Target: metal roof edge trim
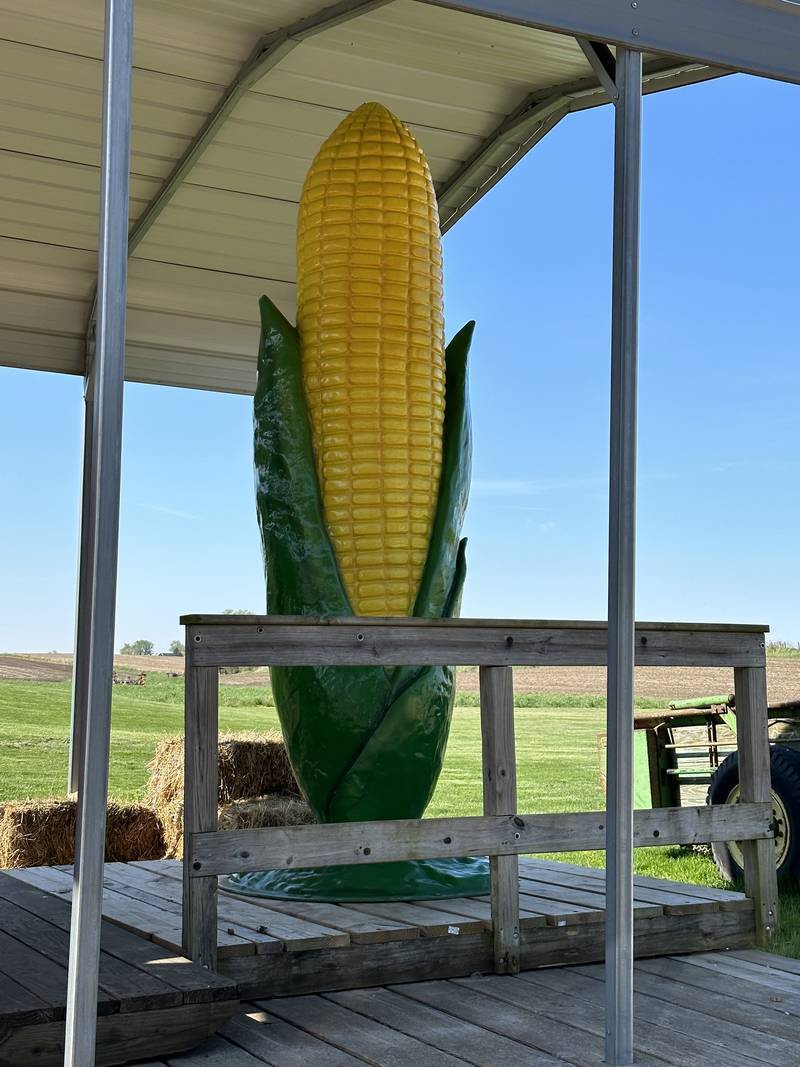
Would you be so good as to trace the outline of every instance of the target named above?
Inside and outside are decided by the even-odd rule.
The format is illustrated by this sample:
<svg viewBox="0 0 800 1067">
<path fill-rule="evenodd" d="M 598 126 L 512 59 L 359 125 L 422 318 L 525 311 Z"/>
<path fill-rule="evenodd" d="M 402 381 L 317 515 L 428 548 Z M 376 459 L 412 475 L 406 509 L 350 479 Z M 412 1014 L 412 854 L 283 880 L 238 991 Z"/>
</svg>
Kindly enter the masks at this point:
<svg viewBox="0 0 800 1067">
<path fill-rule="evenodd" d="M 424 3 L 569 35 L 618 44 L 638 50 L 670 54 L 729 69 L 800 84 L 800 3 L 796 0 L 639 0 L 635 3 L 603 0 L 417 0 Z"/>
</svg>

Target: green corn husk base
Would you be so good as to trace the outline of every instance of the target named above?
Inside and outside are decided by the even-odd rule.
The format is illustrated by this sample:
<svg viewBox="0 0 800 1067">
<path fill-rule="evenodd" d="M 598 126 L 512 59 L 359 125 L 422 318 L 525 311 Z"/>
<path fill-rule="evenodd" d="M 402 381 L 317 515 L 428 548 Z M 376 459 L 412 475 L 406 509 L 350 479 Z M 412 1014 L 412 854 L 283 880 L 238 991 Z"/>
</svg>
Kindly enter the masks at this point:
<svg viewBox="0 0 800 1067">
<path fill-rule="evenodd" d="M 275 700 L 293 772 L 318 822 L 420 819 L 432 796 L 443 762 L 454 698 L 454 674 L 450 667 L 278 667 L 271 670 Z M 325 618 L 353 616 L 325 521 L 301 373 L 301 360 L 297 331 L 265 296 L 261 302 L 262 334 L 254 408 L 256 493 L 267 577 L 267 607 L 269 614 Z M 470 323 L 453 338 L 446 351 L 446 401 L 440 486 L 427 559 L 412 614 L 420 619 L 457 615 L 466 571 L 465 546 L 459 534 L 467 501 L 471 460 L 471 445 L 467 382 L 467 360 L 474 323 Z M 256 872 L 229 878 L 228 888 L 256 895 L 309 900 L 390 900 L 488 893 L 488 869 L 484 860 L 450 860 L 359 865 L 334 868 Z"/>
<path fill-rule="evenodd" d="M 233 875 L 226 879 L 225 888 L 235 892 L 264 898 L 346 903 L 418 900 L 487 895 L 489 891 L 489 866 L 487 858 L 451 858 L 441 860 L 364 864 L 335 867 L 277 870 Z"/>
</svg>

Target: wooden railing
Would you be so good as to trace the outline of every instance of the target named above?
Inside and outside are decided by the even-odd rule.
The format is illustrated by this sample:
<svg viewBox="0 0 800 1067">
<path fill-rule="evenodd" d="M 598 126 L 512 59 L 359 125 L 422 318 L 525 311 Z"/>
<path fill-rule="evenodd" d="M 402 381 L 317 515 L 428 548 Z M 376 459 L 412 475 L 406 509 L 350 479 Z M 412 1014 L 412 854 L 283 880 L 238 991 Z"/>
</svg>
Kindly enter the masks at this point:
<svg viewBox="0 0 800 1067">
<path fill-rule="evenodd" d="M 183 941 L 186 955 L 208 967 L 216 967 L 217 875 L 235 872 L 474 855 L 489 855 L 495 968 L 500 974 L 519 971 L 519 937 L 518 854 L 604 848 L 605 812 L 528 814 L 517 812 L 512 666 L 605 665 L 608 629 L 602 623 L 504 620 L 338 619 L 232 616 L 186 616 L 185 741 L 184 869 Z M 217 830 L 218 672 L 221 666 L 320 665 L 446 665 L 479 666 L 484 815 L 474 817 L 331 824 L 233 831 Z M 635 812 L 635 845 L 693 844 L 729 840 L 741 840 L 745 858 L 745 892 L 754 900 L 757 941 L 767 943 L 777 927 L 777 896 L 770 786 L 764 628 L 650 623 L 636 626 L 637 665 L 734 667 L 742 802 L 736 805 L 667 808 Z"/>
</svg>

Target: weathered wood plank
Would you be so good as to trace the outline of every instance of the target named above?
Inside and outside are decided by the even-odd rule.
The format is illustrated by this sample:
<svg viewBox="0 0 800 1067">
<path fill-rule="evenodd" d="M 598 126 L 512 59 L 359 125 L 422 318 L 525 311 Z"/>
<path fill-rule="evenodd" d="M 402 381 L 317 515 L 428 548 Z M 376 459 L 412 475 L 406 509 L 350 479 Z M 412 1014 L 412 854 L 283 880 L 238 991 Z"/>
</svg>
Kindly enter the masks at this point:
<svg viewBox="0 0 800 1067">
<path fill-rule="evenodd" d="M 448 620 L 430 625 L 435 620 L 401 619 L 282 620 L 276 617 L 250 618 L 239 622 L 191 622 L 187 627 L 187 650 L 198 667 L 249 665 L 422 665 L 516 666 L 605 665 L 607 661 L 607 630 L 605 626 L 526 625 L 524 621 L 510 620 L 504 625 L 488 625 L 482 620 Z M 762 630 L 707 628 L 644 628 L 637 627 L 635 653 L 637 665 L 690 666 L 756 666 L 764 663 L 764 639 Z"/>
<path fill-rule="evenodd" d="M 634 1018 L 648 1028 L 654 1024 L 701 1041 L 707 1053 L 712 1052 L 706 1046 L 713 1046 L 719 1059 L 724 1061 L 725 1054 L 738 1061 L 740 1056 L 748 1056 L 755 1060 L 784 1064 L 800 1061 L 800 1043 L 763 1031 L 754 1031 L 739 1004 L 739 1019 L 728 1018 L 724 1026 L 719 1025 L 710 1008 L 709 1002 L 695 998 L 692 1004 L 674 1002 L 672 990 L 660 995 L 652 995 L 641 987 L 650 981 L 650 988 L 660 983 L 652 975 L 641 978 L 635 975 Z M 605 1003 L 605 987 L 602 969 L 598 966 L 583 968 L 555 969 L 551 972 L 528 973 L 523 978 L 539 990 L 544 984 L 548 991 L 575 996 L 582 1004 L 590 1004 L 602 1009 Z M 730 992 L 735 998 L 735 988 Z"/>
<path fill-rule="evenodd" d="M 800 960 L 754 949 L 734 951 L 729 954 L 730 957 L 756 964 L 768 969 L 773 969 L 800 976 Z M 798 992 L 800 995 L 800 978 L 798 978 Z"/>
<path fill-rule="evenodd" d="M 517 809 L 516 756 L 514 728 L 513 668 L 481 666 L 479 674 L 482 747 L 483 809 L 485 816 L 513 816 Z M 514 974 L 519 972 L 520 917 L 519 908 L 519 878 L 517 857 L 510 855 L 490 855 L 491 912 L 496 973 Z"/>
<path fill-rule="evenodd" d="M 453 977 L 491 971 L 493 960 L 492 938 L 487 930 L 448 937 L 422 937 L 414 940 L 366 945 L 353 944 L 344 949 L 220 960 L 223 973 L 238 983 L 243 997 L 283 996 L 298 993 L 341 990 L 398 982 L 420 981 L 432 977 Z M 635 919 L 635 950 L 638 956 L 746 947 L 753 944 L 753 921 L 751 912 L 723 912 Z M 521 963 L 522 969 L 601 961 L 604 957 L 603 923 L 596 921 L 561 928 L 554 925 L 521 930 Z"/>
<path fill-rule="evenodd" d="M 605 1012 L 603 1002 L 595 1003 L 575 992 L 580 979 L 567 969 L 554 968 L 552 972 L 536 972 L 522 976 L 515 982 L 500 982 L 496 976 L 488 976 L 455 980 L 454 985 L 464 992 L 468 990 L 492 1000 L 496 999 L 532 1013 L 535 1017 L 535 1026 L 542 1017 L 563 1026 L 570 1026 L 599 1042 L 605 1035 Z M 639 1026 L 634 1032 L 634 1047 L 637 1053 L 637 1064 L 642 1055 L 661 1059 L 681 1067 L 720 1067 L 719 1049 L 712 1040 L 706 1040 L 707 1035 L 691 1036 L 675 1031 L 652 1010 L 646 1026 Z M 743 1054 L 736 1062 L 744 1067 L 759 1067 L 758 1061 Z"/>
<path fill-rule="evenodd" d="M 285 1020 L 355 1056 L 382 1067 L 461 1067 L 467 1061 L 436 1049 L 416 1039 L 362 1015 L 349 1011 L 339 1004 L 318 996 L 307 996 L 272 1000 L 268 1011 Z"/>
<path fill-rule="evenodd" d="M 34 992 L 18 983 L 15 978 L 0 971 L 0 1036 L 5 1028 L 13 1028 L 43 1023 L 51 1020 L 56 1014 L 52 1006 Z M 66 997 L 58 997 L 63 1001 Z"/>
<path fill-rule="evenodd" d="M 140 888 L 128 887 L 107 874 L 104 878 L 103 915 L 117 925 L 148 939 L 172 951 L 180 953 L 182 928 L 181 908 L 149 894 Z M 219 923 L 218 938 L 225 951 L 235 954 L 249 955 L 256 950 L 251 938 L 239 936 L 233 931 Z M 73 883 L 71 870 L 50 869 L 46 883 L 54 888 L 59 882 L 58 895 L 67 900 L 71 899 Z M 115 865 L 105 864 L 106 873 Z M 282 945 L 278 943 L 275 950 L 282 950 Z M 36 879 L 41 887 L 42 879 Z"/>
<path fill-rule="evenodd" d="M 638 960 L 636 964 L 637 971 L 653 975 L 662 982 L 678 982 L 693 989 L 696 998 L 704 996 L 707 990 L 728 999 L 730 1003 L 735 1003 L 732 994 L 735 985 L 736 996 L 745 999 L 751 1010 L 758 1012 L 760 1018 L 765 1019 L 773 1011 L 791 1019 L 795 1032 L 800 1031 L 800 995 L 784 990 L 772 991 L 770 987 L 746 977 L 740 971 L 733 980 L 731 975 L 717 968 L 711 969 L 693 965 L 690 961 L 692 957 L 681 958 L 661 956 L 657 958 Z"/>
<path fill-rule="evenodd" d="M 166 914 L 171 924 L 178 932 L 175 947 L 179 948 L 181 939 L 182 885 L 178 880 L 150 875 L 150 880 L 134 881 L 128 872 L 117 873 L 119 868 L 126 868 L 126 864 L 106 864 L 105 886 L 135 903 L 142 902 Z M 240 922 L 230 913 L 219 913 L 217 927 L 218 952 L 246 955 L 255 952 L 279 952 L 284 950 L 283 942 L 263 931 Z M 148 872 L 143 872 L 146 880 Z"/>
<path fill-rule="evenodd" d="M 106 885 L 125 886 L 125 892 L 134 898 L 141 898 L 159 905 L 172 914 L 181 914 L 183 887 L 179 870 L 170 875 L 142 869 L 130 863 L 106 863 Z M 284 942 L 266 933 L 263 927 L 263 918 L 256 909 L 237 899 L 230 899 L 230 907 L 226 903 L 228 898 L 219 897 L 217 933 L 218 953 L 226 952 L 226 942 L 233 936 L 252 944 L 256 953 L 284 952 Z"/>
<path fill-rule="evenodd" d="M 399 994 L 441 1012 L 550 1055 L 559 1061 L 585 1067 L 601 1067 L 603 1060 L 602 1042 L 593 1034 L 574 1024 L 575 1020 L 562 1021 L 550 1018 L 548 1014 L 536 1012 L 533 1006 L 523 1007 L 480 990 L 447 981 L 432 981 L 391 988 Z M 490 976 L 489 981 L 510 988 L 517 984 L 518 978 L 512 979 L 506 976 Z M 636 1062 L 647 1067 L 664 1067 L 651 1058 L 646 1057 Z"/>
<path fill-rule="evenodd" d="M 221 918 L 226 915 L 228 902 L 235 900 L 248 907 L 265 908 L 308 920 L 330 929 L 348 933 L 353 943 L 370 943 L 374 941 L 386 941 L 411 939 L 419 935 L 418 927 L 398 921 L 373 917 L 357 912 L 347 905 L 301 901 L 248 898 L 226 890 L 223 882 L 220 886 L 218 898 Z M 178 861 L 139 861 L 125 866 L 135 867 L 174 879 L 182 878 L 182 864 Z"/>
<path fill-rule="evenodd" d="M 230 981 L 204 971 L 187 961 L 159 951 L 141 937 L 103 920 L 100 933 L 97 1045 L 97 1065 L 105 1065 L 187 1048 L 197 1043 L 238 1009 L 238 993 Z M 54 895 L 21 878 L 0 872 L 0 1061 L 12 1067 L 59 1067 L 63 1062 L 69 950 L 70 905 L 64 894 Z M 45 880 L 51 885 L 70 879 L 64 871 L 55 871 Z M 28 870 L 14 873 L 28 876 Z"/>
<path fill-rule="evenodd" d="M 205 1042 L 202 1047 L 191 1052 L 182 1054 L 175 1058 L 169 1057 L 166 1062 L 168 1067 L 263 1067 L 264 1060 L 258 1058 L 219 1035 L 215 1035 Z"/>
<path fill-rule="evenodd" d="M 156 1007 L 169 1007 L 181 1004 L 183 999 L 181 992 L 153 975 L 101 951 L 99 1010 L 105 1013 L 115 1010 L 118 1002 L 123 1001 L 133 1010 L 145 1010 Z M 21 907 L 10 899 L 2 899 L 0 903 L 0 929 L 37 952 L 51 959 L 64 968 L 69 964 L 69 938 L 66 931 L 57 927 L 38 915 Z M 65 903 L 51 898 L 58 904 Z M 4 885 L 3 894 L 7 892 Z"/>
<path fill-rule="evenodd" d="M 434 900 L 425 901 L 425 906 L 434 910 L 445 911 L 454 910 L 463 915 L 482 920 L 488 929 L 491 929 L 491 896 L 483 896 L 485 897 L 449 898 L 438 901 Z M 520 907 L 520 922 L 530 927 L 545 925 L 546 920 L 544 914 L 537 910 L 528 910 Z"/>
<path fill-rule="evenodd" d="M 605 908 L 605 878 L 568 871 L 561 872 L 544 868 L 537 870 L 526 865 L 522 870 L 521 887 L 527 890 L 537 886 L 540 893 L 544 893 L 547 887 L 555 899 L 569 899 L 563 895 L 570 892 L 596 894 L 600 896 L 599 906 Z M 634 890 L 634 910 L 653 908 L 662 909 L 671 914 L 681 914 L 699 910 L 719 911 L 719 902 L 668 890 L 639 887 L 635 885 Z"/>
<path fill-rule="evenodd" d="M 727 975 L 737 981 L 746 981 L 762 985 L 771 990 L 773 994 L 780 992 L 795 996 L 798 992 L 798 984 L 793 975 L 770 970 L 730 956 L 726 953 L 710 952 L 691 956 L 674 956 L 675 959 L 705 970 Z"/>
<path fill-rule="evenodd" d="M 282 1067 L 363 1067 L 364 1061 L 297 1027 L 269 1015 L 269 1005 L 264 1005 L 264 1014 L 269 1020 L 267 1025 L 254 1023 L 245 1016 L 239 1015 L 226 1026 L 224 1032 L 239 1047 L 256 1057 L 259 1063 L 278 1064 Z M 226 1062 L 219 1067 L 229 1067 Z M 185 1067 L 193 1067 L 190 1062 Z"/>
<path fill-rule="evenodd" d="M 571 879 L 564 884 L 558 882 L 555 875 L 552 881 L 546 878 L 539 880 L 525 876 L 520 879 L 521 902 L 525 899 L 525 894 L 537 894 L 541 897 L 552 898 L 552 907 L 554 912 L 562 903 L 566 911 L 571 906 L 577 905 L 605 913 L 605 898 L 604 885 L 586 880 L 589 889 L 583 889 L 577 879 Z M 638 900 L 634 900 L 634 911 L 637 915 L 651 917 L 662 914 L 663 910 L 660 903 Z"/>
<path fill-rule="evenodd" d="M 734 673 L 739 764 L 740 794 L 742 803 L 771 801 L 771 783 L 766 672 L 765 665 L 747 668 L 738 667 Z M 774 841 L 741 840 L 744 859 L 745 893 L 754 900 L 757 940 L 762 947 L 768 947 L 777 933 L 779 921 L 777 880 Z"/>
<path fill-rule="evenodd" d="M 0 931 L 0 1032 L 3 1024 L 9 1024 L 8 1016 L 15 1005 L 28 1011 L 44 1012 L 40 1021 L 64 1018 L 66 1000 L 67 970 L 41 952 L 31 948 L 5 932 Z"/>
<path fill-rule="evenodd" d="M 275 902 L 267 899 L 249 898 L 231 893 L 219 892 L 217 899 L 219 926 L 223 927 L 226 922 L 240 924 L 239 934 L 250 936 L 250 929 L 256 938 L 266 937 L 269 942 L 263 945 L 265 952 L 284 951 L 304 951 L 326 947 L 341 947 L 349 944 L 349 933 L 345 930 L 328 926 L 314 920 L 294 915 L 293 910 L 272 907 Z M 181 901 L 181 887 L 178 883 L 181 877 L 180 867 L 169 867 L 159 885 L 159 892 L 178 894 L 172 898 Z M 176 885 L 170 892 L 168 884 Z M 233 955 L 228 950 L 224 955 Z M 259 941 L 258 948 L 263 948 Z"/>
<path fill-rule="evenodd" d="M 510 855 L 523 853 L 599 849 L 605 846 L 605 812 L 533 814 L 315 825 L 193 834 L 189 878 L 239 871 L 434 858 L 449 856 L 492 854 Z M 698 843 L 734 839 L 771 838 L 771 804 L 748 804 L 637 811 L 634 823 L 634 842 L 637 846 Z"/>
<path fill-rule="evenodd" d="M 742 992 L 738 983 L 728 983 L 724 994 L 705 985 L 700 996 L 698 987 L 682 981 L 676 974 L 668 978 L 662 973 L 650 973 L 637 961 L 634 973 L 635 990 L 666 1001 L 675 1006 L 701 1012 L 710 1019 L 702 1025 L 716 1027 L 723 1023 L 746 1024 L 751 1030 L 785 1038 L 796 1043 L 800 1038 L 800 1029 L 797 1018 L 785 1010 L 780 1010 L 780 997 L 773 996 L 774 1011 L 762 1011 L 746 992 Z M 603 978 L 601 965 L 591 965 L 581 970 L 599 979 Z M 800 1062 L 800 1050 L 796 1050 L 795 1058 Z"/>
<path fill-rule="evenodd" d="M 646 876 L 636 875 L 634 879 L 634 894 L 645 889 L 673 892 L 684 896 L 717 902 L 721 910 L 751 909 L 751 905 L 744 893 Z M 595 879 L 605 885 L 605 869 L 582 866 L 559 861 L 552 861 L 539 858 L 521 857 L 520 862 L 521 869 L 526 875 L 530 872 L 538 881 L 540 871 L 544 870 Z"/>
<path fill-rule="evenodd" d="M 374 902 L 354 903 L 351 908 L 365 914 L 412 924 L 418 928 L 422 937 L 445 937 L 482 931 L 486 925 L 484 920 L 460 911 L 456 906 L 449 907 L 451 902 L 443 900 L 438 902 L 436 908 L 429 906 L 429 902 Z"/>
<path fill-rule="evenodd" d="M 462 1057 L 477 1067 L 497 1067 L 503 1063 L 517 1067 L 550 1067 L 562 1062 L 545 1053 L 462 1019 L 458 1019 L 389 989 L 379 988 L 330 994 L 327 998 L 354 1012 L 383 1024 L 449 1054 Z"/>
<path fill-rule="evenodd" d="M 370 944 L 369 943 L 412 939 L 419 936 L 419 928 L 414 925 L 391 918 L 374 916 L 345 905 L 300 901 L 286 901 L 270 900 L 264 902 L 272 912 L 281 912 L 305 921 L 312 921 L 325 927 L 346 933 L 352 943 Z M 228 898 L 223 889 L 220 894 L 220 904 Z"/>
<path fill-rule="evenodd" d="M 167 1009 L 112 1014 L 98 1018 L 96 1067 L 119 1063 L 142 1057 L 163 1056 L 166 1049 L 176 1052 L 194 1047 L 224 1022 L 238 1007 L 238 1001 L 227 1003 L 184 1005 Z M 62 1067 L 64 1055 L 64 1022 L 50 1022 L 43 1025 L 17 1028 L 6 1036 L 2 1046 L 2 1062 L 18 1067 Z M 236 1061 L 228 1060 L 225 1067 L 237 1067 Z M 177 1063 L 184 1064 L 183 1057 Z"/>
<path fill-rule="evenodd" d="M 184 614 L 179 620 L 181 626 L 236 626 L 247 628 L 253 625 L 283 629 L 290 624 L 313 629 L 319 626 L 350 629 L 363 626 L 425 628 L 430 630 L 441 628 L 462 628 L 507 629 L 511 627 L 533 630 L 560 628 L 567 629 L 607 631 L 607 623 L 601 620 L 564 620 L 476 618 L 461 617 L 444 619 L 436 618 L 365 616 L 334 618 L 305 615 L 300 616 L 258 615 L 237 616 L 213 614 Z M 766 634 L 770 627 L 764 624 L 706 623 L 671 621 L 636 621 L 636 631 L 739 633 Z"/>
<path fill-rule="evenodd" d="M 145 939 L 109 921 L 104 921 L 101 940 L 101 980 L 106 968 L 117 966 L 134 969 L 154 988 L 166 987 L 179 993 L 186 1003 L 199 1003 L 230 999 L 231 983 L 219 975 L 195 966 L 188 960 L 157 950 Z M 58 963 L 66 966 L 68 933 L 70 928 L 70 906 L 63 896 L 44 892 L 24 881 L 27 870 L 0 873 L 0 896 L 48 924 L 45 934 L 49 936 L 47 954 Z"/>
<path fill-rule="evenodd" d="M 184 806 L 184 867 L 183 950 L 188 957 L 205 967 L 214 970 L 217 962 L 217 879 L 210 877 L 195 879 L 188 877 L 193 861 L 193 836 L 199 832 L 216 830 L 218 823 L 218 673 L 217 667 L 197 666 L 194 657 L 194 648 L 187 645 L 185 677 Z"/>
<path fill-rule="evenodd" d="M 605 920 L 604 910 L 594 904 L 576 903 L 568 902 L 562 899 L 556 899 L 548 891 L 537 895 L 531 887 L 528 891 L 520 892 L 520 900 L 526 909 L 535 909 L 544 917 L 547 924 L 551 926 L 563 927 L 578 924 L 602 924 Z"/>
</svg>

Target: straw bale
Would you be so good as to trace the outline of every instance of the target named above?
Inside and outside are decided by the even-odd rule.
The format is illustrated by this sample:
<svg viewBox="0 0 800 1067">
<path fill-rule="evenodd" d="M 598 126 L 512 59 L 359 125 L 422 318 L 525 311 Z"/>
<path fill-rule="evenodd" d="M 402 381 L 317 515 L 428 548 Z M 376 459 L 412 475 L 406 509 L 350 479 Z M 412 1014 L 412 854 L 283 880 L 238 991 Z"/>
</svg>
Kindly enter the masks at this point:
<svg viewBox="0 0 800 1067">
<path fill-rule="evenodd" d="M 155 810 L 157 815 L 161 822 L 165 845 L 165 858 L 172 859 L 182 858 L 183 852 L 183 799 L 173 799 L 167 803 L 159 806 Z"/>
<path fill-rule="evenodd" d="M 78 808 L 74 800 L 54 799 L 6 804 L 0 824 L 0 867 L 13 868 L 70 864 L 74 862 L 74 842 Z M 110 863 L 162 858 L 164 854 L 165 844 L 161 821 L 150 808 L 137 804 L 123 804 L 112 801 L 108 804 L 105 859 Z"/>
<path fill-rule="evenodd" d="M 308 824 L 315 820 L 305 800 L 298 796 L 283 794 L 236 800 L 222 805 L 218 808 L 218 827 L 223 830 L 246 829 L 275 826 Z M 174 800 L 156 810 L 162 823 L 165 843 L 165 857 L 171 859 L 180 859 L 183 855 L 183 804 L 181 800 Z"/>
<path fill-rule="evenodd" d="M 219 808 L 219 830 L 250 829 L 268 827 L 302 825 L 315 822 L 310 808 L 304 799 L 294 796 L 283 796 L 270 795 L 246 800 L 233 801 Z"/>
<path fill-rule="evenodd" d="M 279 733 L 271 732 L 221 735 L 219 743 L 219 781 L 218 802 L 222 804 L 235 800 L 274 794 L 300 794 L 290 765 L 285 745 Z M 160 811 L 183 796 L 184 752 L 183 737 L 166 737 L 158 743 L 153 760 L 149 765 L 151 774 L 147 789 L 146 801 L 154 808 Z"/>
</svg>

